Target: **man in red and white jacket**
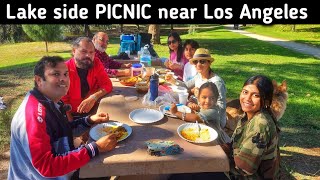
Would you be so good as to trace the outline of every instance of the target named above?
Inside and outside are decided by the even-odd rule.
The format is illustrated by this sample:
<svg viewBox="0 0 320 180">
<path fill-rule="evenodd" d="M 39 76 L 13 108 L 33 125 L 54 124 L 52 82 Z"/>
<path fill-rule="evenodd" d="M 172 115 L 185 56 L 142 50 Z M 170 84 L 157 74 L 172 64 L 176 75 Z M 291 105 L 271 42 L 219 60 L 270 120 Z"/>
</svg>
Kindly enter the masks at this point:
<svg viewBox="0 0 320 180">
<path fill-rule="evenodd" d="M 66 104 L 71 104 L 71 111 L 67 112 L 69 120 L 72 120 L 74 116 L 78 117 L 82 117 L 94 113 L 96 113 L 91 111 L 94 110 L 94 106 L 98 104 L 98 100 L 102 97 L 108 93 L 112 92 L 112 83 L 104 69 L 102 64 L 99 59 L 95 57 L 95 49 L 93 44 L 90 38 L 84 37 L 80 37 L 75 40 L 73 44 L 72 51 L 73 57 L 66 62 L 69 71 L 70 81 L 70 87 L 66 95 L 61 100 Z"/>
<path fill-rule="evenodd" d="M 75 148 L 73 142 L 73 135 L 79 135 L 90 128 L 94 124 L 106 122 L 109 120 L 108 114 L 102 112 L 91 116 L 88 116 L 69 122 L 65 112 L 69 107 L 59 100 L 67 93 L 70 83 L 68 69 L 61 57 L 53 56 L 55 57 L 44 56 L 36 65 L 34 70 L 35 88 L 29 92 L 27 94 L 14 116 L 11 125 L 10 162 L 8 177 L 9 180 L 24 179 L 45 179 L 49 178 L 58 179 L 77 179 L 79 175 L 78 169 L 87 163 L 101 152 L 113 150 L 117 143 L 115 134 L 105 136 L 94 142 Z"/>
</svg>

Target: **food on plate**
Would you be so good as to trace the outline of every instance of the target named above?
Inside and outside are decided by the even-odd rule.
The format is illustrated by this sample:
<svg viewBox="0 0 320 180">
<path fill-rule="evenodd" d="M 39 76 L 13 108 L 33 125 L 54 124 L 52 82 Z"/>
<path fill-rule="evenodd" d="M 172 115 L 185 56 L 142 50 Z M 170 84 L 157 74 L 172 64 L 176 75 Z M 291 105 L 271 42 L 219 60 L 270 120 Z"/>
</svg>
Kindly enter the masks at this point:
<svg viewBox="0 0 320 180">
<path fill-rule="evenodd" d="M 125 78 L 120 80 L 120 83 L 126 86 L 134 86 L 135 84 L 139 79 L 138 77 L 131 77 L 129 78 Z"/>
<path fill-rule="evenodd" d="M 165 79 L 159 78 L 159 84 L 161 85 L 165 83 Z"/>
<path fill-rule="evenodd" d="M 124 127 L 120 126 L 109 126 L 105 127 L 101 130 L 103 131 L 107 133 L 107 134 L 111 134 L 112 133 L 116 134 L 117 139 L 118 141 L 122 139 L 123 139 L 128 136 L 128 132 L 127 131 Z"/>
<path fill-rule="evenodd" d="M 183 137 L 188 140 L 195 142 L 205 142 L 210 140 L 210 136 L 209 131 L 207 128 L 202 128 L 200 131 L 200 138 L 198 132 L 198 128 L 196 127 L 189 127 L 184 129 L 180 132 Z"/>
<path fill-rule="evenodd" d="M 160 74 L 166 74 L 167 72 L 171 72 L 171 70 L 170 69 L 166 69 L 162 68 L 164 69 L 157 69 L 157 73 Z"/>
</svg>

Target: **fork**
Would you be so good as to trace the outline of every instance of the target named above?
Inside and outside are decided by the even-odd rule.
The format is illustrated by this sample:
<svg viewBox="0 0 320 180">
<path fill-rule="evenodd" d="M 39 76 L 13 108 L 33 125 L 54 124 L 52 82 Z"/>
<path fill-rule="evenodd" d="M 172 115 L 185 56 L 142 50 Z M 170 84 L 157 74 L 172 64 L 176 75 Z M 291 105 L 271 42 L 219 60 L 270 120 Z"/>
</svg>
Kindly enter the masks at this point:
<svg viewBox="0 0 320 180">
<path fill-rule="evenodd" d="M 198 137 L 200 137 L 200 134 L 201 128 L 197 120 L 196 123 L 196 124 L 198 128 Z"/>
</svg>

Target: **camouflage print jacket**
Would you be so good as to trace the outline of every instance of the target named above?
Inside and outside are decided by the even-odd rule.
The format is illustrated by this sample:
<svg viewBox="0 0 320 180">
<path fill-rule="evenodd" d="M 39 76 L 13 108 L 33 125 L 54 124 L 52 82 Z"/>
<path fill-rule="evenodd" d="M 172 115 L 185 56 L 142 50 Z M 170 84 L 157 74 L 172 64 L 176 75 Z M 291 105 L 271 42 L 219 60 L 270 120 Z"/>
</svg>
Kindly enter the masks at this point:
<svg viewBox="0 0 320 180">
<path fill-rule="evenodd" d="M 272 119 L 272 117 L 266 112 L 257 113 L 249 122 L 246 117 L 239 121 L 237 126 L 232 137 L 233 142 L 232 147 L 233 151 L 231 154 L 230 176 L 236 179 L 279 179 L 280 161 L 279 141 L 279 137 L 276 125 Z"/>
</svg>

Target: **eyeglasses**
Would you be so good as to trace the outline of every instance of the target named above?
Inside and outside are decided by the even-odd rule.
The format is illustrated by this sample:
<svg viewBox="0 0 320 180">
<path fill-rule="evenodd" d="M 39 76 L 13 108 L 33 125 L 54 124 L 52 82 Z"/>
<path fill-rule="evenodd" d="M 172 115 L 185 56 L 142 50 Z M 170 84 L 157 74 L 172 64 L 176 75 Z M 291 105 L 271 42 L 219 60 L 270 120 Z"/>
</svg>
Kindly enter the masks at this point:
<svg viewBox="0 0 320 180">
<path fill-rule="evenodd" d="M 169 46 L 172 42 L 173 44 L 177 42 L 177 40 L 168 41 L 170 40 L 167 41 L 167 42 Z"/>
<path fill-rule="evenodd" d="M 194 60 L 193 63 L 195 65 L 199 64 L 197 63 L 199 62 L 201 64 L 206 64 L 204 63 L 208 62 L 208 60 Z"/>
<path fill-rule="evenodd" d="M 109 44 L 109 40 L 106 40 L 100 37 L 97 39 L 99 40 L 106 43 L 107 44 Z"/>
</svg>

